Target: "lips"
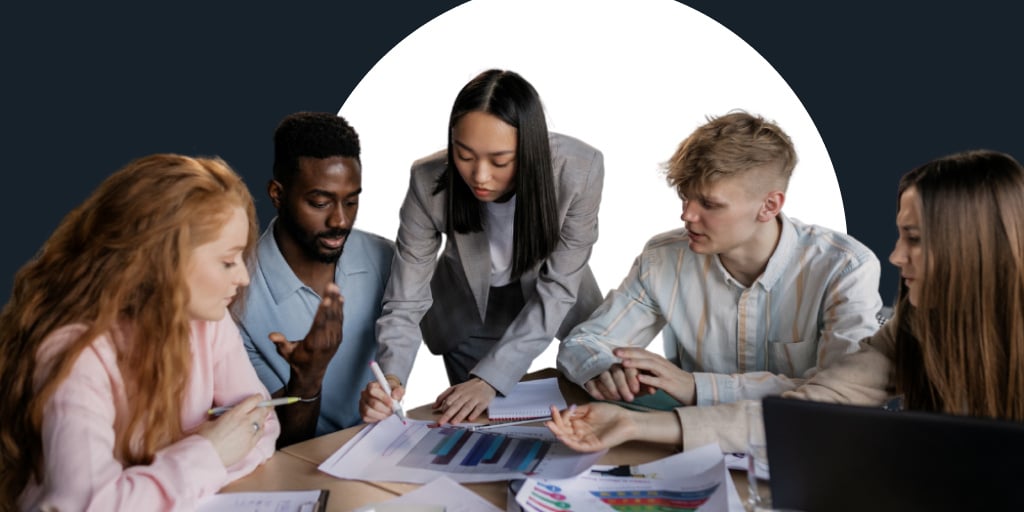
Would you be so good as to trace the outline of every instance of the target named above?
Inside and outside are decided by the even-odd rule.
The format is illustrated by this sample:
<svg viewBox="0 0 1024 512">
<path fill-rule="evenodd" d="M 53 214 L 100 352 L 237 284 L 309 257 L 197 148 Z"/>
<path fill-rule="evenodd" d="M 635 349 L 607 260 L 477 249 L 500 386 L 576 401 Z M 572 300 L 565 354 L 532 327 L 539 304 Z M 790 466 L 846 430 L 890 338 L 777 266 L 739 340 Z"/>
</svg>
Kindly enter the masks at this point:
<svg viewBox="0 0 1024 512">
<path fill-rule="evenodd" d="M 340 237 L 319 237 L 318 239 L 321 244 L 327 248 L 332 249 L 338 249 L 342 247 L 346 239 L 345 235 Z"/>
<path fill-rule="evenodd" d="M 485 197 L 490 195 L 491 191 L 487 189 L 479 188 L 473 188 L 472 190 L 474 194 L 478 197 Z"/>
</svg>

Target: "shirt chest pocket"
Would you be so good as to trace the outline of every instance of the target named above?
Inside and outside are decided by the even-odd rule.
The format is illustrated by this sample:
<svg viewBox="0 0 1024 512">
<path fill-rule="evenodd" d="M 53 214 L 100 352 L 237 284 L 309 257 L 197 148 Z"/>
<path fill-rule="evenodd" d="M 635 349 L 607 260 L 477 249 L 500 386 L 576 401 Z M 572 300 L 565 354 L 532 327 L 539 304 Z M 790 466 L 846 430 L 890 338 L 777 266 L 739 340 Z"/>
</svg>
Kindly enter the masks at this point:
<svg viewBox="0 0 1024 512">
<path fill-rule="evenodd" d="M 817 340 L 799 341 L 790 342 L 768 341 L 767 346 L 766 358 L 769 371 L 791 377 L 800 377 L 808 370 L 816 366 L 817 356 Z"/>
</svg>

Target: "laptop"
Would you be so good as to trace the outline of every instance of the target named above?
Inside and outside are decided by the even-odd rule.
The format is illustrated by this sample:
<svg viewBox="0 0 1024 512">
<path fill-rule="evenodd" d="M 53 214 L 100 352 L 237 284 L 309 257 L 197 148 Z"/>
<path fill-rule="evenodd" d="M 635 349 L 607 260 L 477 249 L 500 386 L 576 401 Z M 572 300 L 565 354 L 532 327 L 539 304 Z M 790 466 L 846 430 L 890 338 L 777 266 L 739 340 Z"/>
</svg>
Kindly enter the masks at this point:
<svg viewBox="0 0 1024 512">
<path fill-rule="evenodd" d="M 770 471 L 770 485 L 773 507 L 810 511 L 907 511 L 1024 510 L 1024 424 L 952 415 L 916 412 L 891 412 L 882 408 L 829 404 L 767 396 L 762 402 Z"/>
</svg>

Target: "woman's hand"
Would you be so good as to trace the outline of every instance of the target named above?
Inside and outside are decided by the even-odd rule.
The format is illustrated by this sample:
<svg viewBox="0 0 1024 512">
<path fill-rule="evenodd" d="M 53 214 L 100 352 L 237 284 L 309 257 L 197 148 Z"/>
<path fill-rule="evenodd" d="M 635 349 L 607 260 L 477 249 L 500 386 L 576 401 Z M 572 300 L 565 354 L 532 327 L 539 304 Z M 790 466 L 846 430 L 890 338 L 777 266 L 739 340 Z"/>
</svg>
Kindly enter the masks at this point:
<svg viewBox="0 0 1024 512">
<path fill-rule="evenodd" d="M 489 405 L 496 395 L 496 390 L 489 384 L 477 376 L 465 382 L 451 387 L 438 396 L 432 408 L 439 410 L 443 413 L 438 422 L 439 424 L 460 423 L 467 420 L 471 421 L 476 419 Z"/>
<path fill-rule="evenodd" d="M 636 413 L 612 404 L 602 403 L 591 403 L 559 412 L 556 407 L 551 406 L 552 420 L 544 423 L 560 441 L 572 449 L 581 452 L 593 452 L 605 450 L 636 438 L 639 430 Z"/>
<path fill-rule="evenodd" d="M 225 467 L 230 467 L 244 458 L 252 449 L 262 437 L 262 431 L 266 420 L 271 412 L 268 408 L 257 406 L 265 397 L 256 393 L 242 401 L 220 416 L 204 423 L 199 427 L 197 434 L 208 439 L 213 445 Z"/>
<path fill-rule="evenodd" d="M 393 403 L 401 400 L 404 396 L 404 389 L 395 375 L 387 375 L 386 378 L 391 389 L 390 397 L 385 393 L 383 387 L 376 381 L 371 381 L 361 393 L 359 405 L 360 413 L 364 422 L 373 423 L 383 420 L 393 414 Z"/>
</svg>

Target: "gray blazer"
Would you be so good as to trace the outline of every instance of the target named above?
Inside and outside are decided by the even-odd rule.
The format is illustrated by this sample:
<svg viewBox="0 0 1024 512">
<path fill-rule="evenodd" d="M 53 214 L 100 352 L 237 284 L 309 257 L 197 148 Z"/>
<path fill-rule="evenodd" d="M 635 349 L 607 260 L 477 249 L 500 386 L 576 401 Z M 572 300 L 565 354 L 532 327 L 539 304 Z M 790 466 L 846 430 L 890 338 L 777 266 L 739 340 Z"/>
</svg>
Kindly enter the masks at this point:
<svg viewBox="0 0 1024 512">
<path fill-rule="evenodd" d="M 462 324 L 457 317 L 430 324 L 447 324 L 446 332 L 421 332 L 421 320 L 431 307 L 436 296 L 438 304 L 464 304 L 471 301 L 482 320 L 485 316 L 490 285 L 490 256 L 487 236 L 485 232 L 458 234 L 447 238 L 443 252 L 437 257 L 446 226 L 445 211 L 447 190 L 433 196 L 434 185 L 446 166 L 446 151 L 441 151 L 413 163 L 408 191 L 400 211 L 400 224 L 390 278 L 384 293 L 382 316 L 377 320 L 378 360 L 384 371 L 407 381 L 422 337 L 432 353 L 439 354 L 449 351 L 465 336 L 458 335 Z M 552 133 L 550 139 L 561 238 L 551 255 L 520 277 L 525 305 L 506 330 L 503 336 L 471 372 L 494 386 L 499 393 L 507 394 L 527 371 L 534 358 L 543 352 L 555 337 L 561 339 L 577 324 L 586 319 L 603 299 L 588 263 L 592 248 L 598 236 L 598 215 L 603 183 L 603 155 L 596 149 L 574 138 Z M 446 311 L 438 310 L 430 313 L 444 315 Z"/>
</svg>

